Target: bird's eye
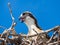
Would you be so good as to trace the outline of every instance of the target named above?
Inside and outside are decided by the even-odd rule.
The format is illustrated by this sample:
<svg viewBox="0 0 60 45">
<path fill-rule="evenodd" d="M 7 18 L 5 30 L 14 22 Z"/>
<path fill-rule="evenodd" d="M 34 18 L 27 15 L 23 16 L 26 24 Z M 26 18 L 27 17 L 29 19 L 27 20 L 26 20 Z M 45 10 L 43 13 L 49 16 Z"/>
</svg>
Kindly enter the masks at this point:
<svg viewBox="0 0 60 45">
<path fill-rule="evenodd" d="M 22 14 L 25 15 L 25 13 Z"/>
</svg>

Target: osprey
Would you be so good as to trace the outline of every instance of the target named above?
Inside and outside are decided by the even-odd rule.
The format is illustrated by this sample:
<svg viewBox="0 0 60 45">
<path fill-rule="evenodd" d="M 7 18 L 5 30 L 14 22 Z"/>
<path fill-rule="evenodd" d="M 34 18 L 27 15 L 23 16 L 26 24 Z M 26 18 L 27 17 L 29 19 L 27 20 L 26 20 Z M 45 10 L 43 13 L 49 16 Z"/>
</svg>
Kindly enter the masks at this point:
<svg viewBox="0 0 60 45">
<path fill-rule="evenodd" d="M 34 35 L 34 34 L 42 32 L 43 30 L 38 26 L 36 18 L 30 13 L 32 12 L 27 11 L 23 13 L 22 13 L 20 17 L 19 16 L 19 21 L 20 19 L 22 23 L 23 21 L 27 26 L 29 30 L 28 33 L 28 35 Z"/>
<path fill-rule="evenodd" d="M 38 26 L 36 18 L 35 18 L 31 12 L 27 11 L 25 12 L 24 12 L 20 15 L 19 20 L 21 20 L 21 22 L 23 22 L 27 25 L 28 29 L 28 34 L 26 35 L 33 35 L 37 33 L 37 34 L 41 32 L 43 32 L 43 30 Z M 38 36 L 31 38 L 36 41 L 37 37 Z M 48 35 L 44 36 L 44 41 L 45 39 L 45 37 Z"/>
</svg>

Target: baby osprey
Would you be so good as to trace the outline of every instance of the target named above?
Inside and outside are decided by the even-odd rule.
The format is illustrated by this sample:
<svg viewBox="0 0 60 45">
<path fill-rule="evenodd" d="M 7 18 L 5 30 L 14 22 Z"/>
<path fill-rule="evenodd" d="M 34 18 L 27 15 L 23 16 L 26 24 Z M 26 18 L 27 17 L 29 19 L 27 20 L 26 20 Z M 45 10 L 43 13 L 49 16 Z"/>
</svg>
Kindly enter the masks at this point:
<svg viewBox="0 0 60 45">
<path fill-rule="evenodd" d="M 29 30 L 28 33 L 28 35 L 34 35 L 34 34 L 42 32 L 43 30 L 40 28 L 39 27 L 37 23 L 37 21 L 33 15 L 32 16 L 31 12 L 25 11 L 27 12 L 22 13 L 20 17 L 19 16 L 19 21 L 20 19 L 22 23 L 23 21 L 27 26 Z"/>
</svg>

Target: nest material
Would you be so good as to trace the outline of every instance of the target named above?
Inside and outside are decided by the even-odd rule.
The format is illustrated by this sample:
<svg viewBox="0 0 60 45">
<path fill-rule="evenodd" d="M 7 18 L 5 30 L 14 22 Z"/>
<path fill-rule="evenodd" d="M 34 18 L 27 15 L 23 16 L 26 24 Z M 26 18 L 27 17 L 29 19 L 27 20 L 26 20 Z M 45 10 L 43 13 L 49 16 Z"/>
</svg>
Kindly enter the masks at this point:
<svg viewBox="0 0 60 45">
<path fill-rule="evenodd" d="M 1 33 L 0 36 L 0 44 L 3 45 L 13 44 L 18 45 L 60 45 L 60 26 L 56 26 L 58 27 L 55 27 L 51 29 L 45 31 L 38 34 L 27 36 L 28 35 L 19 34 L 13 35 L 15 34 L 10 34 L 6 37 L 7 36 L 1 37 Z M 54 32 L 50 38 L 49 37 L 48 39 L 46 34 L 47 34 L 52 31 L 53 31 Z M 36 37 L 37 35 L 37 39 L 35 40 L 32 39 L 32 37 Z M 14 38 L 9 38 L 9 36 L 14 36 Z"/>
</svg>

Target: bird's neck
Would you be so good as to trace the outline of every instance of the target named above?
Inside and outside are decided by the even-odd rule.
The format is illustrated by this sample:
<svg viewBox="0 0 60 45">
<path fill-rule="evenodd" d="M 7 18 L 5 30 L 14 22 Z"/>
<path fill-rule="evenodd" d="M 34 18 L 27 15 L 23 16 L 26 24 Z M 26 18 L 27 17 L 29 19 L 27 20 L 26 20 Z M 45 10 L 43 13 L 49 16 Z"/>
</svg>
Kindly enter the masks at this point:
<svg viewBox="0 0 60 45">
<path fill-rule="evenodd" d="M 31 22 L 29 24 L 28 22 L 24 24 L 28 25 L 27 26 L 30 32 L 31 29 L 31 26 L 34 25 L 35 27 L 35 24 Z"/>
<path fill-rule="evenodd" d="M 31 23 L 26 23 L 26 24 L 28 28 L 28 35 L 33 35 L 37 33 L 35 32 L 36 30 L 38 34 L 40 31 L 43 31 L 41 30 L 37 27 L 36 27 L 35 23 L 33 23 L 29 22 Z M 34 32 L 34 30 L 35 30 L 35 31 Z"/>
<path fill-rule="evenodd" d="M 34 29 L 35 25 L 31 24 L 33 25 L 29 25 L 28 28 L 28 35 L 33 35 L 37 33 L 34 31 Z"/>
<path fill-rule="evenodd" d="M 34 20 L 28 19 L 30 20 L 26 20 L 25 23 L 27 26 L 29 30 L 31 30 L 31 26 L 34 25 L 35 25 Z"/>
</svg>

